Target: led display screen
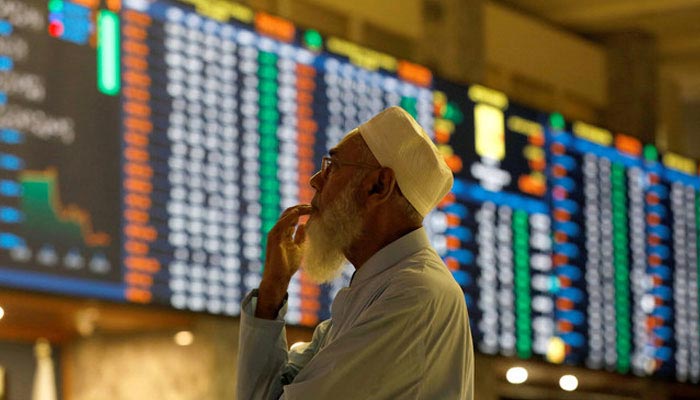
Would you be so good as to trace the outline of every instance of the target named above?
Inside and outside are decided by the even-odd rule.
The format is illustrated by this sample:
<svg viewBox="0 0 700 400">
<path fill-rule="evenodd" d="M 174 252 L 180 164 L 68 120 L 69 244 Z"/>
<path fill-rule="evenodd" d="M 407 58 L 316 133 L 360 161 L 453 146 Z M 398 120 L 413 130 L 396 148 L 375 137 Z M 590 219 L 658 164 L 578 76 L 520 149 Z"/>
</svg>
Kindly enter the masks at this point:
<svg viewBox="0 0 700 400">
<path fill-rule="evenodd" d="M 513 103 L 503 94 L 478 85 L 457 84 L 436 77 L 425 67 L 293 24 L 280 18 L 224 1 L 73 0 L 29 1 L 6 0 L 0 10 L 0 285 L 115 301 L 172 306 L 177 309 L 238 316 L 242 297 L 259 284 L 267 234 L 284 208 L 311 200 L 314 190 L 307 184 L 325 154 L 348 131 L 390 105 L 401 105 L 425 127 L 456 176 L 454 188 L 424 221 L 432 242 L 464 292 L 477 349 L 486 354 L 501 354 L 700 383 L 700 314 L 698 310 L 698 235 L 700 212 L 700 179 L 695 161 L 580 122 L 573 122 Z M 339 279 L 327 285 L 315 285 L 299 272 L 289 287 L 288 323 L 310 327 L 329 317 L 332 299 L 349 281 L 354 269 L 348 265 Z"/>
</svg>

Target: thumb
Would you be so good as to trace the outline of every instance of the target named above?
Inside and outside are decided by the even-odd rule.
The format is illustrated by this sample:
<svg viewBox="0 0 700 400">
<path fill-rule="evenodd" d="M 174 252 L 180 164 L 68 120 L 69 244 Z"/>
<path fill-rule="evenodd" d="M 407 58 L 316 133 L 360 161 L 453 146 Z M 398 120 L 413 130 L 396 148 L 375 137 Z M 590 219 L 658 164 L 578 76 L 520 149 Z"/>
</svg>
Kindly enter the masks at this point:
<svg viewBox="0 0 700 400">
<path fill-rule="evenodd" d="M 305 240 L 305 225 L 301 224 L 297 226 L 297 229 L 294 238 L 294 243 L 297 245 L 301 245 Z"/>
</svg>

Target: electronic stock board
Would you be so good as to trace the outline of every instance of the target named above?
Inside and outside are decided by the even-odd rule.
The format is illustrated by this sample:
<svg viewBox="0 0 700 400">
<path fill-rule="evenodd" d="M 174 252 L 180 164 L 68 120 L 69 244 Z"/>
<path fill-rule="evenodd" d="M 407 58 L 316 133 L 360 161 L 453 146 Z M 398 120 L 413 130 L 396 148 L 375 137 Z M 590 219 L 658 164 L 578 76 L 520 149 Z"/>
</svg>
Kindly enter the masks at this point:
<svg viewBox="0 0 700 400">
<path fill-rule="evenodd" d="M 29 1 L 7 0 L 0 11 L 0 285 L 117 301 L 165 305 L 192 311 L 238 316 L 242 297 L 259 283 L 267 233 L 283 208 L 312 199 L 308 182 L 323 155 L 349 130 L 388 106 L 401 105 L 429 131 L 456 177 L 453 190 L 424 221 L 431 240 L 465 293 L 477 349 L 487 354 L 502 354 L 700 383 L 700 349 L 698 299 L 698 245 L 700 182 L 696 161 L 643 144 L 634 138 L 516 105 L 498 91 L 444 81 L 422 66 L 333 37 L 295 27 L 291 22 L 226 1 L 74 0 Z M 288 323 L 312 326 L 329 316 L 329 306 L 337 290 L 347 285 L 353 268 L 348 266 L 341 279 L 318 287 L 299 273 L 290 284 Z"/>
</svg>

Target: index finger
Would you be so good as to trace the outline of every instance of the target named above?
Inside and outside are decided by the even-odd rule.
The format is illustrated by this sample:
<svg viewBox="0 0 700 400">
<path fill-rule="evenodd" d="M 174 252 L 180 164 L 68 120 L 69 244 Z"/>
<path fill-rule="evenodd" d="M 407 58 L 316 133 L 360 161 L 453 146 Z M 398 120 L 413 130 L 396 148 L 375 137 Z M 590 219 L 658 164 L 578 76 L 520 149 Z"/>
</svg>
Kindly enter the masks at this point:
<svg viewBox="0 0 700 400">
<path fill-rule="evenodd" d="M 311 214 L 312 210 L 312 206 L 308 204 L 300 204 L 287 209 L 282 213 L 275 226 L 286 226 L 288 227 L 294 225 L 298 221 L 299 217 L 303 215 L 307 215 Z"/>
</svg>

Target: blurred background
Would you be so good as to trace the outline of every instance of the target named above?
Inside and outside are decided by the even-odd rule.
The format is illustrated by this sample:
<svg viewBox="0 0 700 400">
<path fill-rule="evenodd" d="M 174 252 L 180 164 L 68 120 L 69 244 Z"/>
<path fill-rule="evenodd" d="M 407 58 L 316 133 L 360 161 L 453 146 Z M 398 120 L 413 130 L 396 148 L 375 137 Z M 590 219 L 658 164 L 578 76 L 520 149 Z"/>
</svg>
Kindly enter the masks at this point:
<svg viewBox="0 0 700 400">
<path fill-rule="evenodd" d="M 402 105 L 428 130 L 456 176 L 454 189 L 425 221 L 431 240 L 465 293 L 477 352 L 475 393 L 478 400 L 570 399 L 630 400 L 687 400 L 700 398 L 700 263 L 699 258 L 700 206 L 700 0 L 402 0 L 280 0 L 233 2 L 222 0 L 4 0 L 0 5 L 0 400 L 235 399 L 238 322 L 241 298 L 259 283 L 267 233 L 283 208 L 312 199 L 307 183 L 325 153 L 348 131 L 389 105 Z M 289 287 L 288 344 L 310 339 L 314 326 L 330 316 L 329 306 L 337 290 L 348 284 L 353 268 L 347 265 L 340 279 L 319 287 L 299 273 Z"/>
</svg>

